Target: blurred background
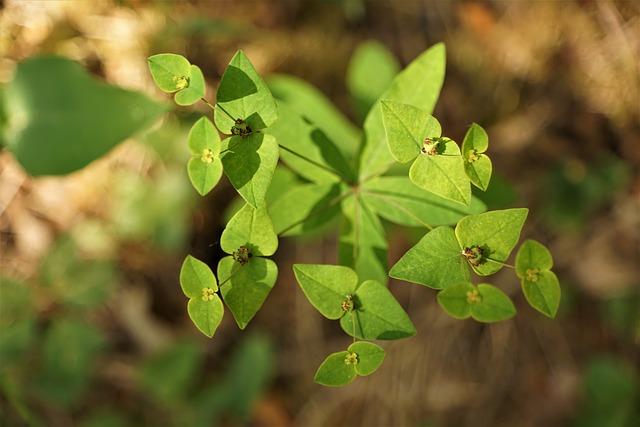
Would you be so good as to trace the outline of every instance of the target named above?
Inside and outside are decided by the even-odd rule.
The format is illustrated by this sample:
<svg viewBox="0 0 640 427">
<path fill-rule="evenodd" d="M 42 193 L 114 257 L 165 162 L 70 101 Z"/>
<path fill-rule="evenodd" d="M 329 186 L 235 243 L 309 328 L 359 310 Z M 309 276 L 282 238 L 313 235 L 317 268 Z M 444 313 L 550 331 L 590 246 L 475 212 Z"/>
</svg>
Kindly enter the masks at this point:
<svg viewBox="0 0 640 427">
<path fill-rule="evenodd" d="M 488 129 L 495 172 L 490 189 L 480 196 L 491 209 L 524 205 L 532 209 L 523 235 L 549 245 L 564 294 L 557 320 L 548 320 L 527 305 L 511 272 L 496 275 L 492 281 L 513 297 L 519 312 L 513 320 L 491 325 L 451 319 L 437 306 L 433 290 L 391 280 L 390 288 L 411 315 L 419 334 L 409 339 L 383 344 L 388 356 L 379 372 L 338 390 L 313 384 L 313 374 L 325 355 L 343 348 L 349 340 L 335 324 L 324 320 L 303 297 L 290 271 L 292 262 L 336 263 L 336 233 L 301 240 L 283 239 L 275 258 L 281 270 L 277 285 L 248 329 L 240 332 L 228 311 L 214 339 L 207 339 L 191 324 L 177 279 L 181 261 L 188 252 L 215 266 L 222 253 L 217 244 L 234 191 L 225 179 L 208 197 L 199 198 L 188 182 L 186 133 L 198 113 L 209 113 L 205 107 L 175 108 L 86 168 L 65 176 L 31 178 L 9 150 L 0 151 L 0 426 L 388 426 L 527 426 L 628 427 L 640 425 L 640 4 L 629 1 L 498 1 L 460 2 L 405 0 L 105 1 L 0 1 L 0 84 L 10 83 L 18 63 L 41 54 L 56 54 L 74 59 L 97 78 L 168 104 L 170 100 L 155 88 L 145 65 L 148 55 L 167 51 L 183 54 L 205 71 L 210 98 L 234 50 L 243 48 L 262 76 L 281 73 L 297 76 L 318 87 L 356 126 L 363 120 L 350 60 L 363 42 L 383 52 L 379 63 L 371 62 L 370 73 L 395 72 L 432 44 L 443 41 L 447 48 L 447 77 L 435 113 L 447 135 L 460 142 L 471 121 Z M 396 261 L 425 231 L 388 226 L 390 264 Z M 9 96 L 0 110 L 0 128 L 13 103 Z M 106 108 L 100 115 L 108 122 L 111 112 Z"/>
</svg>

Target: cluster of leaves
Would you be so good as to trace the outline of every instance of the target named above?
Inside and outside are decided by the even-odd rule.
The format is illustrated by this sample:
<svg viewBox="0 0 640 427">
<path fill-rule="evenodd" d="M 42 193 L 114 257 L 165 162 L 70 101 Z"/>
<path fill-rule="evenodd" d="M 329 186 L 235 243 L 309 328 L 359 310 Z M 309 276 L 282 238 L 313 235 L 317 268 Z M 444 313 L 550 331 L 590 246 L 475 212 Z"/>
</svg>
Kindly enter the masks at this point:
<svg viewBox="0 0 640 427">
<path fill-rule="evenodd" d="M 416 334 L 410 318 L 386 287 L 388 276 L 439 290 L 438 301 L 446 312 L 459 319 L 470 317 L 482 322 L 493 322 L 511 318 L 517 310 L 509 297 L 494 285 L 472 283 L 471 272 L 481 277 L 492 275 L 507 265 L 516 270 L 528 303 L 549 317 L 555 316 L 561 295 L 558 280 L 551 270 L 551 255 L 540 243 L 528 241 L 520 247 L 514 268 L 506 263 L 518 242 L 528 209 L 513 209 L 485 212 L 485 205 L 472 195 L 471 186 L 487 190 L 492 172 L 487 132 L 475 123 L 468 129 L 461 146 L 443 134 L 439 122 L 431 115 L 444 80 L 445 52 L 443 44 L 431 47 L 396 75 L 397 65 L 379 44 L 365 44 L 357 53 L 349 69 L 349 84 L 363 122 L 363 134 L 345 119 L 314 87 L 292 77 L 276 76 L 269 80 L 271 91 L 241 50 L 234 56 L 223 75 L 213 104 L 206 101 L 200 71 L 179 55 L 162 54 L 149 57 L 151 73 L 162 91 L 176 93 L 176 102 L 184 106 L 201 99 L 214 110 L 214 121 L 204 117 L 195 122 L 187 140 L 193 156 L 187 167 L 193 187 L 203 196 L 216 186 L 223 172 L 245 202 L 226 225 L 219 244 L 228 255 L 219 262 L 216 277 L 207 265 L 188 255 L 180 273 L 182 290 L 189 299 L 188 312 L 198 329 L 211 338 L 222 319 L 225 303 L 243 330 L 259 309 L 277 280 L 277 265 L 268 258 L 278 247 L 278 236 L 298 236 L 322 230 L 336 219 L 341 222 L 338 253 L 341 266 L 294 264 L 295 276 L 305 295 L 324 317 L 337 321 L 354 342 L 346 350 L 330 355 L 317 370 L 316 382 L 337 387 L 376 370 L 384 359 L 384 349 L 368 341 L 400 339 Z M 426 229 L 428 233 L 388 271 L 386 238 L 382 219 L 398 224 Z M 371 85 L 362 84 L 362 77 L 379 61 L 384 71 Z M 271 181 L 282 188 L 272 192 Z M 290 176 L 281 181 L 272 177 Z"/>
</svg>

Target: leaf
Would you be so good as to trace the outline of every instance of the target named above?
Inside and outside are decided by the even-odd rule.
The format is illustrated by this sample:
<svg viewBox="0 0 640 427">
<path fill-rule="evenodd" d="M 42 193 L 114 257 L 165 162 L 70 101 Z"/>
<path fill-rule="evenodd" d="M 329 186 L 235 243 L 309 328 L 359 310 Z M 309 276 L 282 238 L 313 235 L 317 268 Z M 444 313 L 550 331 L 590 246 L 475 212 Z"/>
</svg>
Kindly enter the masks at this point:
<svg viewBox="0 0 640 427">
<path fill-rule="evenodd" d="M 268 78 L 268 83 L 274 95 L 297 113 L 321 129 L 331 141 L 339 142 L 338 148 L 347 159 L 353 156 L 359 147 L 361 135 L 359 130 L 315 87 L 303 80 L 288 75 L 273 75 Z M 280 102 L 279 107 L 284 104 Z"/>
<path fill-rule="evenodd" d="M 7 147 L 31 176 L 68 174 L 85 166 L 104 155 L 119 143 L 152 123 L 158 115 L 165 111 L 165 106 L 156 103 L 141 94 L 105 84 L 92 78 L 78 63 L 60 57 L 47 56 L 31 58 L 19 64 L 13 81 L 6 86 L 6 99 L 12 100 L 8 110 L 8 120 L 5 136 Z"/>
<path fill-rule="evenodd" d="M 357 338 L 371 340 L 375 339 L 392 340 L 404 338 L 415 335 L 415 328 L 407 314 L 387 288 L 379 282 L 372 280 L 365 280 L 356 289 L 354 300 L 354 310 L 340 319 L 341 326 L 346 333 Z"/>
<path fill-rule="evenodd" d="M 296 279 L 308 300 L 322 315 L 329 319 L 335 320 L 343 316 L 345 312 L 342 307 L 342 303 L 351 295 L 355 292 L 358 282 L 358 276 L 352 269 L 343 266 L 304 264 L 294 264 L 293 269 Z"/>
<path fill-rule="evenodd" d="M 554 273 L 550 271 L 553 265 L 552 256 L 545 246 L 534 240 L 527 240 L 521 246 L 516 257 L 516 273 L 521 280 L 522 288 L 524 294 L 529 304 L 534 308 L 550 318 L 554 318 L 559 307 L 561 296 L 561 288 L 557 277 Z"/>
<path fill-rule="evenodd" d="M 262 206 L 278 161 L 278 145 L 273 136 L 260 133 L 255 133 L 245 137 L 237 136 L 222 141 L 222 150 L 229 150 L 221 157 L 225 173 L 234 187 L 245 200 L 254 207 Z"/>
<path fill-rule="evenodd" d="M 354 268 L 361 280 L 373 279 L 385 284 L 387 280 L 387 243 L 383 227 L 380 221 L 363 199 L 356 196 L 350 196 L 342 201 L 342 211 L 344 218 L 339 237 L 339 257 L 340 263 Z"/>
<path fill-rule="evenodd" d="M 183 106 L 191 105 L 195 103 L 206 95 L 205 80 L 203 74 L 199 67 L 195 65 L 191 65 L 191 75 L 189 85 L 184 89 L 177 92 L 174 98 L 176 104 Z"/>
<path fill-rule="evenodd" d="M 437 138 L 441 136 L 442 131 L 439 122 L 431 115 L 413 106 L 384 99 L 380 101 L 383 123 L 387 142 L 390 152 L 396 160 L 401 163 L 406 163 L 416 158 L 420 153 L 426 138 Z"/>
<path fill-rule="evenodd" d="M 222 77 L 217 93 L 217 106 L 215 110 L 214 119 L 218 127 L 226 133 L 231 133 L 231 129 L 235 124 L 235 119 L 243 119 L 254 132 L 261 129 L 268 127 L 277 120 L 277 109 L 275 101 L 268 88 L 243 51 L 239 50 L 231 60 Z M 226 114 L 231 114 L 232 118 Z"/>
<path fill-rule="evenodd" d="M 266 131 L 275 137 L 280 147 L 280 155 L 283 161 L 293 170 L 305 178 L 318 183 L 333 183 L 341 180 L 354 181 L 354 173 L 338 148 L 327 136 L 322 130 L 306 121 L 290 107 L 285 104 L 279 106 L 279 119 Z"/>
<path fill-rule="evenodd" d="M 509 297 L 499 289 L 491 285 L 485 284 L 480 284 L 476 287 L 469 283 L 461 283 L 446 288 L 438 293 L 438 302 L 445 311 L 454 318 L 465 319 L 470 316 L 478 321 L 488 323 L 509 319 L 515 315 L 516 310 Z"/>
<path fill-rule="evenodd" d="M 179 79 L 183 78 L 190 79 L 192 71 L 191 65 L 187 59 L 181 55 L 166 53 L 150 56 L 148 59 L 149 68 L 153 79 L 157 86 L 163 91 L 167 93 L 172 93 L 181 90 L 186 82 Z"/>
<path fill-rule="evenodd" d="M 464 161 L 465 172 L 474 185 L 484 191 L 488 188 L 492 172 L 492 164 L 490 159 L 487 155 L 482 153 L 486 152 L 488 145 L 488 136 L 485 130 L 477 124 L 473 123 L 465 135 L 462 147 L 462 154 Z"/>
<path fill-rule="evenodd" d="M 348 347 L 348 351 L 356 353 L 358 358 L 358 362 L 355 366 L 356 373 L 360 376 L 366 376 L 371 374 L 377 370 L 382 363 L 385 357 L 385 351 L 379 346 L 373 343 L 364 341 L 359 341 L 352 344 Z"/>
<path fill-rule="evenodd" d="M 220 154 L 220 138 L 217 131 L 209 119 L 204 116 L 197 120 L 191 128 L 188 135 L 188 144 L 191 154 L 195 156 L 201 156 L 205 150 L 211 150 L 211 154 L 216 157 Z"/>
<path fill-rule="evenodd" d="M 357 374 L 353 364 L 347 364 L 344 359 L 349 355 L 349 351 L 341 351 L 330 355 L 325 359 L 319 367 L 315 375 L 314 380 L 317 383 L 325 386 L 334 387 L 338 387 L 346 385 L 353 381 Z"/>
<path fill-rule="evenodd" d="M 220 245 L 225 252 L 231 254 L 242 246 L 247 247 L 253 256 L 269 256 L 274 254 L 278 246 L 278 239 L 273 229 L 273 227 L 265 206 L 257 209 L 246 203 L 243 208 L 231 218 L 220 238 Z"/>
<path fill-rule="evenodd" d="M 449 227 L 438 227 L 425 235 L 417 244 L 404 254 L 400 260 L 390 269 L 389 276 L 398 279 L 427 286 L 436 289 L 443 289 L 451 285 L 468 281 L 470 276 L 466 261 L 463 257 L 453 230 Z"/>
<path fill-rule="evenodd" d="M 285 236 L 297 236 L 316 230 L 335 218 L 340 211 L 340 200 L 342 187 L 337 184 L 304 184 L 290 187 L 289 190 L 269 206 L 269 212 L 273 221 L 275 233 Z"/>
<path fill-rule="evenodd" d="M 202 117 L 191 127 L 188 137 L 188 145 L 193 157 L 188 163 L 188 174 L 193 187 L 197 190 L 199 194 L 204 196 L 213 189 L 220 179 L 223 170 L 221 161 L 219 157 L 221 144 L 218 133 L 208 118 Z"/>
<path fill-rule="evenodd" d="M 470 205 L 466 207 L 458 203 L 445 199 L 414 185 L 407 177 L 397 176 L 385 176 L 369 180 L 362 184 L 362 197 L 380 217 L 398 224 L 413 227 L 420 226 L 430 228 L 442 225 L 450 225 L 454 224 L 466 215 L 485 212 L 486 207 L 479 199 L 472 197 Z"/>
<path fill-rule="evenodd" d="M 272 260 L 259 257 L 251 257 L 249 262 L 242 266 L 229 256 L 221 259 L 218 265 L 218 278 L 221 284 L 221 292 L 225 303 L 231 311 L 240 329 L 244 329 L 260 308 L 276 282 L 278 271 L 277 266 Z"/>
<path fill-rule="evenodd" d="M 492 211 L 476 215 L 471 215 L 460 220 L 455 230 L 455 234 L 462 249 L 468 248 L 479 247 L 483 253 L 479 265 L 470 264 L 478 275 L 487 276 L 499 271 L 503 266 L 517 242 L 528 213 L 528 209 L 524 208 L 511 209 Z"/>
<path fill-rule="evenodd" d="M 428 114 L 432 112 L 440 92 L 444 78 L 445 70 L 445 46 L 441 43 L 433 46 L 419 56 L 394 78 L 389 88 L 380 98 L 404 103 L 419 108 Z M 360 160 L 360 178 L 361 182 L 374 175 L 380 174 L 387 170 L 393 161 L 387 146 L 380 105 L 378 101 L 369 112 L 364 124 L 366 142 Z"/>
<path fill-rule="evenodd" d="M 347 85 L 352 96 L 354 98 L 356 109 L 360 117 L 364 118 L 374 104 L 387 89 L 398 72 L 400 67 L 393 54 L 386 49 L 384 45 L 374 40 L 370 40 L 360 44 L 352 56 L 347 71 Z M 375 69 L 375 73 L 370 72 Z"/>
<path fill-rule="evenodd" d="M 210 268 L 203 262 L 190 255 L 188 255 L 183 262 L 180 273 L 180 284 L 184 294 L 189 298 L 198 298 L 202 297 L 202 290 L 210 287 L 214 292 L 218 290 L 218 286 L 214 275 Z"/>
<path fill-rule="evenodd" d="M 218 158 L 213 159 L 211 162 L 203 161 L 202 159 L 193 157 L 195 158 L 190 159 L 187 165 L 188 175 L 192 185 L 201 196 L 205 196 L 207 194 L 214 188 L 221 178 L 223 171 L 222 161 Z"/>
<path fill-rule="evenodd" d="M 409 172 L 409 177 L 412 182 L 419 187 L 440 196 L 466 205 L 470 205 L 471 195 L 471 191 L 468 179 L 464 170 L 464 165 L 460 153 L 459 148 L 454 141 L 447 139 L 438 143 L 438 153 L 433 155 L 421 152 L 412 165 Z"/>
<path fill-rule="evenodd" d="M 224 307 L 221 300 L 217 294 L 207 296 L 210 297 L 205 300 L 205 296 L 194 297 L 188 301 L 188 313 L 191 319 L 198 329 L 209 338 L 213 337 L 222 320 L 224 312 Z"/>
</svg>

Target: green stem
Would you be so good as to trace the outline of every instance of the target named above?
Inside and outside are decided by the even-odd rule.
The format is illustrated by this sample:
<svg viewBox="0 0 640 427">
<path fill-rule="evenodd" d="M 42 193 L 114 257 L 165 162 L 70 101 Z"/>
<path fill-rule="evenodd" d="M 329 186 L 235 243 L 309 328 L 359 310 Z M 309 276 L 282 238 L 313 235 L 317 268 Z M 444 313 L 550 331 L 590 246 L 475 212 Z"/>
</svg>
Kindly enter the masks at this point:
<svg viewBox="0 0 640 427">
<path fill-rule="evenodd" d="M 213 123 L 213 124 L 217 131 L 225 137 L 228 137 L 233 135 L 223 132 L 217 125 L 215 119 L 215 117 L 214 116 Z M 215 112 L 215 106 L 213 105 L 209 102 L 203 97 L 200 99 L 207 105 Z"/>
<path fill-rule="evenodd" d="M 234 118 L 221 104 L 217 103 L 216 102 L 216 106 L 220 108 L 229 118 L 235 122 L 237 118 Z"/>
<path fill-rule="evenodd" d="M 219 290 L 224 284 L 225 284 L 236 274 L 237 274 L 244 265 L 237 263 L 235 264 L 238 266 L 239 266 L 235 271 L 231 271 L 233 272 L 222 282 L 218 285 Z"/>
<path fill-rule="evenodd" d="M 508 268 L 515 269 L 515 266 L 514 266 L 510 264 L 506 263 L 493 259 L 489 257 L 485 258 L 489 261 L 491 261 L 501 265 Z"/>
<path fill-rule="evenodd" d="M 356 336 L 355 317 L 355 312 L 354 314 L 355 309 L 354 307 L 351 312 L 352 325 L 353 329 L 352 332 L 353 332 L 352 336 L 353 338 L 353 343 L 357 342 L 356 341 Z"/>
</svg>

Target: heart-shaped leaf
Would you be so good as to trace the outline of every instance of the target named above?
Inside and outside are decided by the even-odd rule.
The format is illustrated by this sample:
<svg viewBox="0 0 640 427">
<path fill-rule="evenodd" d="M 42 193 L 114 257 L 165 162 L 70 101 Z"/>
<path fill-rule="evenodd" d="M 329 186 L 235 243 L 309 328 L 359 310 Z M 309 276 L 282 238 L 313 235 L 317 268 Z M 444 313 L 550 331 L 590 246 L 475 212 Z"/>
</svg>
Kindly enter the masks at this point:
<svg viewBox="0 0 640 427">
<path fill-rule="evenodd" d="M 470 264 L 477 274 L 484 276 L 493 274 L 501 269 L 518 241 L 522 228 L 528 213 L 528 209 L 524 208 L 490 211 L 482 214 L 468 216 L 460 220 L 456 227 L 455 232 L 458 241 Z"/>
<path fill-rule="evenodd" d="M 239 50 L 231 60 L 222 77 L 217 93 L 217 107 L 214 115 L 214 119 L 218 127 L 226 133 L 232 133 L 232 129 L 236 124 L 235 120 L 240 119 L 244 121 L 253 132 L 268 127 L 277 120 L 277 109 L 275 101 L 270 91 L 243 51 Z"/>
<path fill-rule="evenodd" d="M 278 161 L 278 145 L 273 136 L 260 133 L 255 133 L 245 137 L 237 136 L 222 141 L 222 151 L 227 151 L 221 155 L 225 173 L 234 187 L 247 203 L 255 207 L 260 207 L 263 203 Z"/>
<path fill-rule="evenodd" d="M 512 302 L 507 295 L 497 288 L 491 285 L 485 284 L 481 284 L 476 287 L 470 283 L 462 283 L 450 286 L 439 292 L 437 298 L 440 305 L 448 314 L 455 318 L 464 319 L 471 317 L 478 321 L 488 323 L 509 319 L 515 315 L 516 310 Z"/>
<path fill-rule="evenodd" d="M 354 365 L 346 362 L 347 359 L 350 354 L 349 351 L 341 351 L 330 355 L 325 359 L 319 367 L 314 377 L 314 381 L 319 384 L 331 387 L 340 387 L 351 383 L 357 375 Z"/>
<path fill-rule="evenodd" d="M 340 323 L 343 330 L 350 335 L 360 339 L 369 339 L 394 340 L 409 337 L 415 334 L 416 330 L 407 314 L 388 289 L 379 282 L 372 280 L 365 280 L 356 289 L 354 298 L 354 310 L 340 319 Z"/>
<path fill-rule="evenodd" d="M 219 289 L 214 275 L 210 268 L 203 262 L 190 255 L 188 255 L 183 262 L 180 273 L 180 284 L 184 294 L 189 298 L 195 298 L 203 296 L 203 289 L 211 288 L 215 292 Z"/>
<path fill-rule="evenodd" d="M 485 130 L 477 124 L 473 123 L 465 135 L 462 147 L 462 154 L 464 161 L 465 172 L 474 185 L 484 191 L 487 190 L 491 177 L 492 171 L 492 164 L 490 158 L 485 153 L 488 147 L 488 136 Z"/>
<path fill-rule="evenodd" d="M 205 80 L 202 72 L 199 67 L 195 65 L 191 65 L 190 68 L 191 71 L 190 76 L 189 85 L 175 94 L 174 99 L 177 105 L 185 106 L 192 105 L 204 97 L 206 93 Z"/>
<path fill-rule="evenodd" d="M 153 79 L 157 86 L 163 91 L 167 93 L 173 93 L 184 89 L 188 86 L 191 76 L 192 70 L 191 65 L 187 59 L 180 55 L 167 53 L 153 55 L 148 58 L 148 64 Z"/>
<path fill-rule="evenodd" d="M 141 94 L 105 84 L 93 78 L 77 63 L 60 57 L 47 56 L 31 58 L 19 64 L 12 82 L 6 86 L 5 98 L 11 101 L 4 138 L 8 148 L 28 173 L 34 176 L 47 175 L 63 175 L 79 169 L 105 154 L 119 143 L 150 124 L 161 113 L 165 111 L 165 106 L 156 103 Z"/>
<path fill-rule="evenodd" d="M 218 265 L 218 278 L 221 284 L 220 290 L 225 303 L 231 311 L 240 329 L 244 329 L 260 308 L 277 280 L 278 271 L 277 266 L 272 260 L 260 257 L 252 257 L 243 265 L 237 262 L 231 256 L 221 259 Z"/>
<path fill-rule="evenodd" d="M 364 341 L 358 341 L 348 346 L 348 351 L 356 354 L 357 358 L 357 362 L 354 366 L 357 374 L 360 376 L 366 376 L 371 374 L 377 370 L 382 363 L 385 357 L 385 351 L 379 346 L 373 343 Z"/>
<path fill-rule="evenodd" d="M 466 261 L 461 254 L 460 248 L 452 228 L 448 227 L 438 227 L 425 235 L 417 244 L 404 254 L 400 260 L 392 267 L 389 273 L 390 277 L 427 286 L 436 289 L 443 289 L 450 285 L 468 281 L 470 276 Z"/>
<path fill-rule="evenodd" d="M 545 246 L 534 240 L 527 240 L 521 246 L 516 256 L 516 273 L 520 278 L 523 292 L 529 304 L 534 308 L 550 318 L 554 318 L 557 312 L 560 303 L 561 295 L 561 290 L 557 276 L 550 270 L 553 266 L 553 262 L 551 254 Z"/>
<path fill-rule="evenodd" d="M 278 246 L 278 239 L 273 229 L 273 227 L 265 206 L 257 209 L 246 203 L 245 206 L 231 218 L 221 236 L 220 241 L 221 248 L 227 253 L 232 254 L 241 247 L 246 247 L 252 256 L 269 256 L 274 254 Z"/>
<path fill-rule="evenodd" d="M 296 278 L 305 295 L 309 301 L 323 316 L 333 320 L 338 319 L 344 315 L 349 309 L 349 305 L 353 305 L 352 295 L 355 291 L 358 283 L 358 278 L 355 271 L 347 267 L 331 265 L 294 264 L 293 269 Z"/>
</svg>

